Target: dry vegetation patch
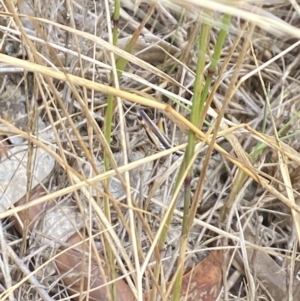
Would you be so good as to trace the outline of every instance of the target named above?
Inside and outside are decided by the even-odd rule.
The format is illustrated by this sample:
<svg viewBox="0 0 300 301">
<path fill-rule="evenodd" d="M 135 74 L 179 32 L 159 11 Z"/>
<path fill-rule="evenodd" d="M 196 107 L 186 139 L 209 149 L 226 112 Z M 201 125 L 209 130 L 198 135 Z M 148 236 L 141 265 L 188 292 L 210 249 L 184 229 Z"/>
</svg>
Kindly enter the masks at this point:
<svg viewBox="0 0 300 301">
<path fill-rule="evenodd" d="M 299 7 L 296 1 L 209 1 L 112 1 L 68 0 L 64 1 L 2 0 L 0 6 L 0 300 L 207 300 L 290 300 L 299 298 L 299 240 L 300 236 L 299 177 L 299 36 Z"/>
</svg>

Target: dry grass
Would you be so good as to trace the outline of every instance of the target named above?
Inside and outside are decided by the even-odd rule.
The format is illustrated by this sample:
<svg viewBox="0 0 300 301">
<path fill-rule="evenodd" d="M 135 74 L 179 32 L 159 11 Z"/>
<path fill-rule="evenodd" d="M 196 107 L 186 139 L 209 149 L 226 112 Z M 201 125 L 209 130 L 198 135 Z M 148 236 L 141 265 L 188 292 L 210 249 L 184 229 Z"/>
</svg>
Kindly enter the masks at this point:
<svg viewBox="0 0 300 301">
<path fill-rule="evenodd" d="M 9 144 L 6 148 L 30 141 L 30 150 L 35 144 L 55 158 L 55 166 L 41 182 L 42 192 L 32 197 L 30 182 L 18 183 L 8 182 L 16 188 L 27 187 L 27 195 L 22 193 L 24 203 L 1 212 L 0 241 L 0 300 L 68 300 L 77 293 L 68 291 L 55 261 L 62 247 L 70 247 L 69 238 L 75 233 L 87 242 L 87 260 L 90 265 L 92 249 L 102 255 L 95 259 L 100 268 L 116 266 L 116 277 L 122 277 L 138 299 L 158 281 L 163 291 L 176 271 L 183 217 L 184 177 L 179 189 L 175 189 L 177 176 L 183 158 L 174 154 L 175 150 L 185 150 L 188 131 L 193 131 L 198 139 L 194 156 L 190 163 L 193 171 L 191 201 L 196 214 L 190 213 L 191 224 L 186 252 L 185 270 L 189 270 L 211 251 L 220 248 L 228 251 L 229 264 L 224 259 L 224 288 L 219 300 L 290 300 L 299 298 L 298 284 L 300 223 L 299 190 L 299 69 L 300 6 L 292 1 L 274 1 L 270 4 L 260 0 L 255 5 L 247 1 L 157 1 L 122 1 L 119 23 L 111 21 L 115 1 L 43 1 L 26 0 L 22 1 L 0 1 L 0 63 L 0 134 Z M 189 122 L 191 104 L 195 87 L 196 67 L 199 54 L 197 42 L 203 22 L 211 25 L 203 83 L 209 74 L 208 69 L 220 29 L 222 13 L 232 14 L 232 18 L 217 70 L 214 74 L 208 97 L 204 124 L 200 129 Z M 144 109 L 154 121 L 163 113 L 166 118 L 167 132 L 175 147 L 168 150 L 159 150 L 151 144 L 137 118 L 139 109 Z M 109 93 L 115 97 L 110 146 L 105 139 L 105 115 Z M 38 216 L 23 219 L 22 235 L 15 230 L 17 215 L 39 205 Z M 163 249 L 156 248 L 174 204 L 175 208 Z M 132 35 L 142 30 L 130 54 L 124 50 Z M 121 57 L 128 61 L 121 78 L 116 69 L 116 60 Z M 112 44 L 114 24 L 119 28 L 117 46 Z M 138 28 L 152 6 L 153 11 L 144 28 Z M 106 169 L 103 162 L 104 154 L 110 159 L 110 170 Z M 68 270 L 72 277 L 78 278 L 76 271 Z M 0 165 L 0 180 L 6 176 Z M 159 276 L 154 276 L 155 267 L 159 266 Z M 109 200 L 109 209 L 105 205 L 105 200 Z"/>
</svg>

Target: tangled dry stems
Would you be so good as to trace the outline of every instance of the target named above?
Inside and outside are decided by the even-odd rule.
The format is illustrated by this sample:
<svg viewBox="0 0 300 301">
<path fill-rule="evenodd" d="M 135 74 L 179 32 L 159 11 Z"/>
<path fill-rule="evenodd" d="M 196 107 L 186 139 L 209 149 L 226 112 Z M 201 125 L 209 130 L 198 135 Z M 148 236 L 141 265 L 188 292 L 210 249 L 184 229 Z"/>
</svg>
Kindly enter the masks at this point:
<svg viewBox="0 0 300 301">
<path fill-rule="evenodd" d="M 188 45 L 193 43 L 189 35 L 198 16 L 188 5 L 184 15 L 162 2 L 158 2 L 154 13 L 142 31 L 125 70 L 118 83 L 121 89 L 150 99 L 148 108 L 122 99 L 124 115 L 114 114 L 111 144 L 111 161 L 120 166 L 157 153 L 157 159 L 141 160 L 139 167 L 130 174 L 131 195 L 137 209 L 134 213 L 137 247 L 145 259 L 171 200 L 180 159 L 174 160 L 172 153 L 159 159 L 161 153 L 151 146 L 135 117 L 140 108 L 146 109 L 154 120 L 159 117 L 158 111 L 151 109 L 153 100 L 169 103 L 188 119 L 189 113 L 178 104 L 184 100 L 184 105 L 191 105 L 198 52 L 194 47 L 186 54 Z M 91 206 L 86 191 L 71 189 L 75 184 L 69 173 L 79 173 L 87 179 L 95 174 L 94 163 L 98 172 L 103 172 L 103 140 L 90 124 L 96 124 L 103 130 L 107 95 L 102 92 L 75 85 L 39 74 L 33 75 L 2 64 L 1 117 L 25 131 L 29 121 L 19 118 L 36 110 L 35 118 L 40 117 L 47 127 L 57 130 L 52 143 L 57 145 L 57 152 L 65 164 L 57 164 L 47 184 L 47 189 L 59 207 L 68 200 L 69 206 L 79 208 L 89 236 L 95 234 L 94 241 L 98 250 L 105 253 L 103 236 L 97 234 L 107 230 Z M 279 265 L 284 266 L 294 262 L 296 275 L 298 253 L 292 252 L 297 245 L 296 225 L 298 221 L 289 208 L 261 185 L 249 177 L 237 195 L 231 214 L 226 223 L 221 222 L 220 210 L 227 201 L 236 181 L 236 166 L 216 152 L 212 156 L 207 172 L 201 203 L 189 239 L 186 265 L 188 269 L 201 260 L 213 246 L 227 238 L 231 246 L 237 246 L 225 290 L 229 298 L 239 294 L 246 300 L 251 300 L 252 288 L 246 289 L 242 281 L 244 277 L 249 281 L 250 262 L 247 266 L 246 245 L 240 235 L 244 234 L 245 241 L 255 243 L 257 250 L 267 248 Z M 298 133 L 299 129 L 298 44 L 295 40 L 299 35 L 297 28 L 299 21 L 296 9 L 289 4 L 276 4 L 258 8 L 250 13 L 263 13 L 255 20 L 258 24 L 251 38 L 251 44 L 239 72 L 239 86 L 224 112 L 224 123 L 231 126 L 247 123 L 250 127 L 260 132 L 266 120 L 264 134 L 275 136 L 271 115 L 282 140 L 295 151 L 299 151 Z M 13 20 L 2 14 L 1 31 L 3 40 L 1 52 L 70 73 L 92 81 L 109 84 L 111 71 L 115 69 L 110 50 L 117 55 L 123 54 L 103 42 L 111 39 L 109 16 L 113 7 L 113 2 L 86 3 L 78 0 L 70 2 L 71 9 L 58 1 L 17 3 L 19 13 L 43 18 L 39 20 L 23 19 L 23 28 L 16 27 Z M 120 180 L 115 179 L 117 195 L 113 196 L 111 220 L 115 249 L 119 270 L 127 277 L 126 281 L 133 286 L 140 282 L 135 279 L 135 254 L 127 228 L 132 220 Z M 41 239 L 41 231 L 36 224 L 32 231 L 23 230 L 27 235 L 20 240 L 7 220 L 2 226 L 4 233 L 3 239 L 33 272 L 45 260 L 44 253 L 51 264 L 55 249 L 52 243 Z M 290 178 L 295 199 L 298 200 L 298 166 L 295 161 L 285 161 L 286 170 L 279 167 L 280 155 L 273 147 L 267 146 L 251 161 L 257 172 L 261 173 L 283 197 L 290 197 L 284 179 Z M 167 239 L 165 250 L 160 254 L 164 272 L 161 280 L 166 282 L 175 271 L 182 217 L 182 190 Z M 144 17 L 149 5 L 142 2 L 138 7 L 129 1 L 124 1 L 121 10 L 118 45 L 122 50 Z M 236 48 L 223 73 L 216 73 L 213 79 L 223 78 L 214 96 L 203 132 L 207 133 L 221 108 L 223 99 L 229 87 L 234 68 L 242 48 L 242 42 Z M 40 298 L 33 286 L 21 280 L 27 272 L 7 258 L 5 272 L 6 285 L 20 284 L 14 292 L 14 298 L 36 300 Z M 67 299 L 68 293 L 50 264 L 34 275 L 53 299 Z M 239 17 L 233 17 L 219 66 L 224 64 L 246 19 L 251 19 L 248 10 L 242 10 Z M 250 154 L 258 149 L 256 139 L 245 131 L 237 131 L 233 133 L 244 151 Z M 210 21 L 213 27 L 210 33 L 210 48 L 207 52 L 207 66 L 210 61 L 219 30 L 220 12 L 214 12 Z M 194 163 L 192 188 L 196 189 L 207 147 L 199 144 L 199 153 Z M 167 118 L 169 135 L 176 145 L 186 142 L 186 134 Z M 91 196 L 95 199 L 100 209 L 104 210 L 102 201 L 105 178 L 101 185 L 86 186 Z M 268 295 L 268 289 L 262 284 L 262 271 L 256 270 L 260 277 L 254 278 L 254 287 L 258 287 L 257 298 Z M 125 162 L 121 142 L 120 122 L 124 117 L 128 155 Z M 234 156 L 237 149 L 222 136 L 216 142 Z M 150 275 L 146 273 L 144 291 L 152 285 Z M 223 3 L 234 16 L 236 7 Z M 281 31 L 269 30 L 274 21 Z M 148 266 L 153 266 L 154 258 L 150 256 Z M 68 31 L 59 24 L 78 30 Z M 94 35 L 98 40 L 92 40 L 86 33 Z M 257 73 L 258 67 L 266 63 L 265 67 Z M 6 11 L 6 4 L 2 2 L 2 12 Z M 62 189 L 71 187 L 69 194 Z M 292 45 L 288 54 L 283 52 Z M 234 232 L 237 239 L 231 240 Z M 89 109 L 84 112 L 83 104 Z M 42 19 L 52 20 L 45 23 Z"/>
</svg>

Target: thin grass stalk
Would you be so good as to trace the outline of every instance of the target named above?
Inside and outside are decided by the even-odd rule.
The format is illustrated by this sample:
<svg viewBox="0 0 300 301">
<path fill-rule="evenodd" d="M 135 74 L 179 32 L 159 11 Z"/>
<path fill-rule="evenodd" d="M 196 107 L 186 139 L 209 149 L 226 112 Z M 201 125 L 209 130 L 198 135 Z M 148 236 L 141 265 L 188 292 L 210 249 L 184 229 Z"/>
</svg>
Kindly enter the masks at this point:
<svg viewBox="0 0 300 301">
<path fill-rule="evenodd" d="M 182 279 L 184 271 L 184 265 L 186 249 L 188 240 L 189 224 L 190 220 L 189 215 L 191 200 L 191 190 L 192 172 L 192 168 L 189 168 L 187 175 L 184 182 L 184 205 L 182 229 L 180 240 L 180 248 L 178 260 L 178 267 L 174 289 L 173 297 L 172 301 L 178 301 L 180 298 Z M 205 54 L 207 50 L 209 33 L 211 26 L 207 23 L 203 23 L 201 27 L 199 43 L 199 51 L 194 88 L 194 93 L 190 120 L 192 124 L 197 125 L 203 108 L 204 103 L 201 97 L 203 86 L 203 81 L 205 66 Z M 182 171 L 187 168 L 191 162 L 196 144 L 196 135 L 193 131 L 189 131 L 188 136 L 188 143 L 185 154 L 183 163 L 181 166 Z M 204 14 L 210 15 L 210 12 L 205 11 Z"/>
<path fill-rule="evenodd" d="M 105 138 L 108 144 L 110 144 L 114 106 L 114 97 L 112 94 L 108 94 L 107 106 L 105 120 Z M 132 37 L 128 43 L 125 47 L 125 51 L 131 53 L 139 37 L 142 30 L 147 23 L 153 12 L 155 8 L 154 2 L 150 7 L 139 27 L 135 32 Z M 115 8 L 113 18 L 113 22 L 114 26 L 113 31 L 113 45 L 117 46 L 118 38 L 118 26 L 120 15 L 120 0 L 115 0 Z M 111 273 L 111 279 L 116 279 L 116 274 L 113 255 L 111 248 L 105 240 L 106 253 L 109 265 L 110 275 Z M 117 75 L 119 79 L 126 66 L 128 61 L 121 56 L 116 62 Z M 110 202 L 108 198 L 104 198 L 104 211 L 106 216 L 110 221 Z M 105 169 L 107 172 L 110 168 L 110 160 L 108 156 L 104 155 L 104 163 Z M 111 292 L 112 296 L 112 300 L 117 300 L 116 292 L 116 288 L 113 284 Z M 111 71 L 110 78 L 109 86 L 114 86 L 114 75 Z M 106 179 L 106 187 L 109 187 L 109 179 Z M 122 118 L 122 116 L 119 117 Z"/>
<path fill-rule="evenodd" d="M 220 31 L 218 35 L 217 41 L 215 46 L 213 55 L 211 61 L 211 63 L 208 69 L 208 73 L 203 90 L 201 97 L 201 105 L 203 106 L 207 98 L 210 86 L 211 86 L 212 80 L 217 68 L 217 66 L 219 62 L 224 43 L 228 33 L 228 27 L 230 23 L 231 19 L 231 15 L 227 14 L 226 13 L 223 17 L 221 22 L 222 26 Z M 203 110 L 203 112 L 200 120 L 199 127 L 200 129 L 203 125 L 203 124 L 206 114 L 206 110 Z M 206 104 L 205 108 L 206 108 L 210 107 L 211 102 L 213 98 L 211 97 L 210 99 L 210 103 Z"/>
<path fill-rule="evenodd" d="M 104 133 L 106 141 L 110 145 L 112 125 L 113 114 L 114 100 L 114 96 L 111 94 L 109 94 L 108 97 L 106 113 L 105 118 L 105 128 Z M 104 236 L 105 255 L 107 259 L 108 263 L 108 267 L 110 275 L 110 279 L 116 279 L 116 271 L 115 262 L 114 258 L 113 251 L 108 241 Z M 118 26 L 120 15 L 120 11 L 121 5 L 120 0 L 115 0 L 113 19 L 113 45 L 116 46 L 118 39 Z M 104 213 L 107 218 L 109 222 L 111 222 L 110 201 L 108 197 L 104 197 Z M 111 295 L 111 300 L 116 301 L 117 299 L 117 295 L 116 286 L 114 282 L 110 287 L 110 291 Z M 108 155 L 104 152 L 104 163 L 105 171 L 108 171 L 110 168 L 110 159 Z M 111 72 L 109 85 L 113 85 L 113 72 Z M 105 181 L 105 185 L 109 190 L 109 184 L 110 180 L 108 177 Z"/>
<path fill-rule="evenodd" d="M 105 120 L 105 138 L 108 144 L 110 144 L 112 127 L 112 123 L 114 107 L 114 97 L 112 94 L 108 94 L 107 106 Z M 139 36 L 142 29 L 145 25 L 149 19 L 156 5 L 152 4 L 147 14 L 138 30 L 134 34 L 125 48 L 125 51 L 131 52 Z M 115 8 L 113 16 L 113 45 L 116 46 L 118 41 L 118 26 L 120 15 L 120 0 L 115 0 Z M 110 269 L 111 277 L 113 280 L 116 276 L 115 267 L 114 263 L 113 254 L 109 244 L 105 243 L 107 257 Z M 118 71 L 118 77 L 121 77 L 122 73 L 126 66 L 127 60 L 121 57 L 116 61 L 116 68 Z M 110 202 L 108 198 L 104 198 L 104 211 L 106 216 L 110 221 Z M 104 163 L 105 169 L 107 172 L 110 168 L 110 159 L 108 155 L 104 155 Z M 113 300 L 116 300 L 116 289 L 114 285 L 112 287 L 112 294 Z M 110 77 L 110 85 L 113 86 L 114 82 L 113 72 L 111 72 Z M 109 187 L 109 179 L 106 179 L 105 187 Z"/>
<path fill-rule="evenodd" d="M 157 247 L 158 250 L 162 249 L 164 245 L 168 231 L 168 228 L 171 222 L 176 203 L 175 202 L 171 209 L 171 214 L 168 215 L 168 218 L 166 223 L 162 234 L 160 237 Z M 158 283 L 160 277 L 162 264 L 156 264 L 154 270 L 155 284 L 155 282 Z M 151 292 L 150 300 L 157 300 L 157 297 L 158 287 L 154 285 Z M 170 46 L 170 48 L 175 39 L 175 36 L 179 28 L 179 24 L 181 23 L 184 16 L 185 9 L 181 14 L 178 23 L 175 34 L 172 39 Z M 179 56 L 178 61 L 179 61 L 183 64 L 186 59 L 187 55 L 190 52 L 186 50 L 184 53 Z M 172 74 L 179 64 L 179 62 L 175 61 L 173 65 L 167 73 Z M 180 106 L 189 111 L 189 108 L 188 108 L 175 100 L 175 103 Z M 163 71 L 165 69 L 165 65 L 167 61 L 167 57 L 166 56 L 162 66 Z M 199 19 L 197 22 L 197 26 L 194 26 L 194 33 L 195 31 L 195 27 L 199 28 Z M 181 66 L 180 70 L 182 70 L 182 64 Z M 180 177 L 177 178 L 180 179 Z M 193 41 L 195 40 L 194 38 Z"/>
<path fill-rule="evenodd" d="M 165 243 L 171 221 L 172 220 L 174 211 L 176 206 L 176 202 L 175 201 L 170 209 L 170 210 L 165 223 L 163 226 L 163 229 L 159 239 L 158 242 L 157 246 L 159 250 L 163 248 Z M 185 167 L 184 169 L 182 164 L 181 166 L 176 180 L 174 192 L 175 190 L 176 192 L 176 187 L 178 187 L 179 186 L 184 175 L 184 173 Z M 154 273 L 157 277 L 159 276 L 160 268 L 157 264 L 154 269 Z M 200 20 L 198 19 L 195 26 L 194 27 L 193 33 L 195 34 L 199 30 L 195 28 L 199 28 Z M 156 295 L 155 296 L 156 290 L 155 286 L 153 289 L 152 298 L 151 300 L 155 300 L 154 298 Z M 178 105 L 182 107 L 182 105 L 176 101 L 174 102 L 178 104 Z M 186 110 L 191 111 L 189 108 L 185 107 Z"/>
<path fill-rule="evenodd" d="M 220 124 L 222 116 L 223 116 L 226 108 L 231 98 L 235 92 L 235 88 L 238 78 L 241 66 L 244 58 L 246 54 L 255 25 L 250 24 L 249 29 L 242 48 L 241 53 L 236 63 L 236 66 L 230 83 L 228 88 L 228 92 L 226 93 L 222 109 L 219 113 L 218 117 L 215 122 L 215 130 L 214 135 L 216 135 L 217 130 Z M 234 203 L 235 197 L 239 187 L 241 187 L 248 177 L 247 173 L 245 173 L 241 168 L 237 172 L 237 176 L 233 184 L 232 190 L 229 196 L 228 200 L 222 209 L 221 215 L 221 219 L 224 220 L 227 214 Z M 249 163 L 249 159 L 245 154 L 244 150 L 240 149 L 239 159 L 245 161 L 242 163 L 246 164 L 248 161 Z M 236 152 L 238 152 L 239 150 L 240 145 L 236 145 Z M 208 149 L 212 151 L 212 147 Z"/>
<path fill-rule="evenodd" d="M 175 204 L 172 209 L 171 208 L 170 213 L 165 224 L 164 229 L 160 238 L 158 245 L 159 248 L 163 247 L 167 234 L 168 229 L 172 218 L 174 209 L 175 209 Z M 199 86 L 201 87 L 197 87 L 197 89 L 201 89 L 204 71 L 205 61 L 205 56 L 199 56 L 199 59 L 202 58 L 203 60 L 201 64 L 203 69 L 202 68 L 202 73 L 200 72 L 201 71 L 197 72 L 198 77 L 199 78 L 196 77 L 195 83 L 195 87 Z M 181 181 L 182 176 L 184 173 L 185 167 L 186 169 L 185 164 L 182 164 L 179 170 L 179 171 L 175 185 L 175 191 L 176 189 L 176 188 Z M 198 94 L 197 92 L 196 88 L 195 88 L 194 97 L 195 99 L 196 92 L 197 94 L 201 95 L 201 90 L 199 90 Z M 202 74 L 201 77 L 200 79 L 198 74 L 200 74 L 201 73 Z M 199 21 L 200 20 L 197 21 L 197 25 Z M 199 65 L 199 61 L 198 60 L 198 65 Z M 198 71 L 199 66 L 197 68 Z M 200 99 L 200 95 L 199 97 L 198 99 Z M 191 110 L 190 110 L 191 112 L 193 111 Z M 198 83 L 200 82 L 201 84 Z"/>
<path fill-rule="evenodd" d="M 112 124 L 113 112 L 113 108 L 114 102 L 113 104 L 114 96 L 110 94 L 109 93 L 108 97 L 106 113 L 105 118 L 105 137 L 108 144 L 110 145 L 111 135 Z M 113 19 L 113 45 L 115 46 L 117 45 L 118 37 L 118 26 L 120 15 L 120 0 L 115 0 Z M 108 157 L 104 155 L 104 162 L 105 170 L 108 171 L 110 167 L 110 163 Z M 113 86 L 113 74 L 111 71 L 109 85 Z"/>
<path fill-rule="evenodd" d="M 200 118 L 199 127 L 201 128 L 203 125 L 207 111 L 210 106 L 213 99 L 213 95 L 216 90 L 216 88 L 219 84 L 220 79 L 217 79 L 210 96 L 208 96 L 208 92 L 211 85 L 212 79 L 220 59 L 222 50 L 226 37 L 228 33 L 228 27 L 231 20 L 231 15 L 225 14 L 222 19 L 221 29 L 219 33 L 212 58 L 212 61 L 208 71 L 208 76 L 201 96 L 203 104 L 205 103 L 204 109 Z M 199 181 L 195 191 L 193 203 L 190 211 L 191 215 L 190 221 L 192 221 L 194 216 L 195 216 L 198 204 L 197 200 L 199 200 L 201 195 L 205 178 L 206 170 L 207 170 L 212 149 L 209 148 L 205 159 Z M 224 74 L 223 73 L 231 55 L 229 55 L 222 68 L 220 74 Z M 235 49 L 234 44 L 232 49 Z M 211 141 L 214 142 L 214 139 Z M 239 39 L 235 42 L 239 41 Z"/>
<path fill-rule="evenodd" d="M 203 55 L 199 55 L 198 65 L 197 70 L 199 70 L 199 72 L 197 72 L 196 77 L 195 84 L 194 99 L 195 101 L 196 95 L 198 95 L 198 99 L 200 99 L 202 84 L 203 77 L 205 64 L 205 56 Z M 158 242 L 158 249 L 159 249 L 163 248 L 168 232 L 169 228 L 173 215 L 173 213 L 175 209 L 176 203 L 174 203 L 167 218 L 165 223 L 164 228 Z M 180 168 L 179 171 L 175 185 L 175 191 L 176 189 L 180 183 L 187 165 L 189 165 L 189 161 L 186 161 L 186 157 L 183 161 L 183 163 Z M 159 271 L 158 272 L 159 267 L 157 265 L 155 268 L 154 274 L 157 275 Z M 175 283 L 175 290 L 178 286 L 177 282 Z M 200 46 L 199 54 L 201 50 L 203 46 Z M 181 286 L 180 285 L 178 292 L 180 293 Z M 196 112 L 195 105 L 194 107 L 194 113 Z M 197 116 L 194 116 L 193 119 L 196 119 Z M 180 281 L 178 277 L 176 281 Z M 195 146 L 195 138 L 194 140 L 194 144 Z M 205 53 L 205 49 L 204 51 L 201 52 Z M 175 294 L 175 292 L 173 296 L 174 298 Z M 201 72 L 200 69 L 201 69 L 203 70 Z M 189 141 L 191 144 L 191 140 Z M 186 166 L 186 162 L 188 163 Z M 199 83 L 201 84 L 196 84 Z M 190 137 L 188 138 L 191 139 Z M 194 146 L 193 148 L 194 151 Z"/>
</svg>

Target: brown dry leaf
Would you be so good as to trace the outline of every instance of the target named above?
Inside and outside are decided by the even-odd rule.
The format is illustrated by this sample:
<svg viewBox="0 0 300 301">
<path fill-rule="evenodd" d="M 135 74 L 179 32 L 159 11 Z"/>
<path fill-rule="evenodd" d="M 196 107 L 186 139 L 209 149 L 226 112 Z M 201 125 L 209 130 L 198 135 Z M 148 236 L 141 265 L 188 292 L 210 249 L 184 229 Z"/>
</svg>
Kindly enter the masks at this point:
<svg viewBox="0 0 300 301">
<path fill-rule="evenodd" d="M 78 233 L 76 233 L 68 240 L 67 244 L 72 245 L 78 245 L 71 249 L 65 250 L 61 247 L 59 256 L 56 259 L 56 264 L 61 275 L 63 275 L 63 281 L 68 288 L 70 294 L 75 294 L 74 300 L 88 300 L 92 301 L 101 300 L 109 300 L 108 295 L 108 285 L 95 261 L 91 266 L 85 261 L 84 250 L 88 250 L 88 245 L 85 245 Z M 131 290 L 122 278 L 114 282 L 116 286 L 117 301 L 134 301 L 136 300 Z M 107 268 L 103 268 L 103 272 L 108 275 L 109 273 Z M 99 258 L 105 262 L 105 260 L 101 254 L 99 254 Z M 90 291 L 87 291 L 89 287 Z M 83 242 L 79 245 L 77 244 Z"/>
<path fill-rule="evenodd" d="M 220 293 L 222 284 L 222 274 L 223 250 L 214 250 L 192 270 L 183 277 L 181 296 L 180 300 L 194 301 L 215 301 Z"/>
<path fill-rule="evenodd" d="M 223 252 L 222 250 L 214 250 L 203 260 L 189 272 L 183 276 L 182 284 L 180 301 L 215 301 L 219 295 L 221 290 L 222 284 L 222 274 Z M 146 292 L 145 296 L 144 301 L 147 301 L 150 294 Z M 171 296 L 167 299 L 170 300 Z"/>
<path fill-rule="evenodd" d="M 274 300 L 284 300 L 288 290 L 289 274 L 285 268 L 278 265 L 274 259 L 266 252 L 263 251 L 263 247 L 260 251 L 259 249 L 255 250 L 252 248 L 247 248 L 247 255 L 252 268 L 251 272 L 256 275 L 257 279 L 263 284 L 264 288 L 268 293 Z M 245 227 L 245 239 L 250 242 L 255 243 L 256 238 L 255 236 L 249 227 Z M 298 298 L 299 282 L 294 278 L 293 285 L 293 295 L 296 301 Z M 298 267 L 294 270 L 298 271 Z M 287 265 L 290 264 L 288 260 Z"/>
</svg>

